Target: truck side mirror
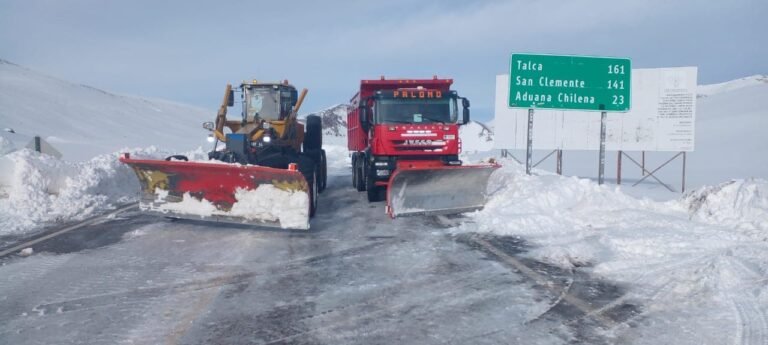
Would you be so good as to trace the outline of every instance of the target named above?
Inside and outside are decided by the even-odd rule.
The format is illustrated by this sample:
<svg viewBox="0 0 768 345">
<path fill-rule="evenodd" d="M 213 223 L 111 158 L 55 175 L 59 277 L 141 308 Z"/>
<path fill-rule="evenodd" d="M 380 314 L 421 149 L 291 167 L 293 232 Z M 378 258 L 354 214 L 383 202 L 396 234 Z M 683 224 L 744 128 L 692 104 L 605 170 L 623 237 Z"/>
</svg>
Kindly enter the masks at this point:
<svg viewBox="0 0 768 345">
<path fill-rule="evenodd" d="M 359 108 L 359 120 L 361 128 L 367 133 L 370 127 L 368 119 L 368 109 L 366 105 L 365 104 L 361 104 Z"/>
<path fill-rule="evenodd" d="M 214 123 L 212 122 L 204 122 L 202 125 L 203 128 L 209 130 L 209 131 L 213 131 L 214 129 Z"/>
<path fill-rule="evenodd" d="M 462 114 L 463 116 L 463 124 L 468 124 L 470 121 L 470 110 L 469 112 L 470 103 L 468 99 L 464 98 L 462 98 L 462 102 L 463 110 Z"/>
<path fill-rule="evenodd" d="M 231 90 L 231 88 L 228 95 L 227 104 L 230 108 L 231 107 L 234 105 L 234 90 Z"/>
</svg>

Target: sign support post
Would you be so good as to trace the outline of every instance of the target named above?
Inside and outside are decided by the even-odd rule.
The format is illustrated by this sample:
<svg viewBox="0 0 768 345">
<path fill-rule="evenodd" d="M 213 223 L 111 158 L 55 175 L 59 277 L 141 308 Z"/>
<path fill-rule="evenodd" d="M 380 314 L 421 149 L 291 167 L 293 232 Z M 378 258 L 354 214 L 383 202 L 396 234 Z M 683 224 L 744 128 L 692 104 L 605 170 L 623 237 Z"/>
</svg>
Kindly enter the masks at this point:
<svg viewBox="0 0 768 345">
<path fill-rule="evenodd" d="M 601 185 L 604 183 L 605 153 L 606 128 L 606 120 L 607 114 L 604 110 L 601 113 L 601 121 L 600 140 L 599 163 L 599 169 L 598 184 Z"/>
<path fill-rule="evenodd" d="M 686 153 L 684 150 L 682 158 L 682 175 L 681 192 L 684 193 L 685 193 L 685 189 L 686 181 L 685 177 L 686 175 Z"/>
<path fill-rule="evenodd" d="M 617 156 L 617 182 L 616 180 L 617 185 L 620 185 L 621 183 L 622 163 L 622 152 L 623 151 L 619 150 Z"/>
<path fill-rule="evenodd" d="M 528 111 L 527 140 L 526 163 L 526 174 L 531 176 L 532 158 L 532 143 L 533 123 L 534 109 L 529 107 Z"/>
</svg>

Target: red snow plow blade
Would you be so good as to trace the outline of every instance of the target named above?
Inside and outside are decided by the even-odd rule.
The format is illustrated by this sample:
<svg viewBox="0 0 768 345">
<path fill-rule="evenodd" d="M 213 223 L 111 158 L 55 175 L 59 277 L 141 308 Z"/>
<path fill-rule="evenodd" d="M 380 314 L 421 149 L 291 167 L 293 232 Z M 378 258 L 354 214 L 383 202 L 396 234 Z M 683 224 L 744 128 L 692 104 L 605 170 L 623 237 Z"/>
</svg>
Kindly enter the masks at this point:
<svg viewBox="0 0 768 345">
<path fill-rule="evenodd" d="M 483 209 L 488 195 L 486 189 L 491 173 L 501 166 L 495 164 L 486 165 L 455 166 L 412 168 L 402 168 L 395 171 L 389 180 L 387 192 L 387 210 L 390 216 L 394 218 L 401 216 L 450 214 L 468 212 Z"/>
<path fill-rule="evenodd" d="M 130 166 L 136 174 L 141 186 L 140 209 L 145 212 L 160 214 L 169 217 L 248 224 L 286 228 L 309 229 L 309 203 L 308 184 L 303 175 L 297 170 L 271 168 L 267 167 L 211 162 L 195 162 L 146 159 L 132 159 L 125 153 L 119 160 Z"/>
</svg>

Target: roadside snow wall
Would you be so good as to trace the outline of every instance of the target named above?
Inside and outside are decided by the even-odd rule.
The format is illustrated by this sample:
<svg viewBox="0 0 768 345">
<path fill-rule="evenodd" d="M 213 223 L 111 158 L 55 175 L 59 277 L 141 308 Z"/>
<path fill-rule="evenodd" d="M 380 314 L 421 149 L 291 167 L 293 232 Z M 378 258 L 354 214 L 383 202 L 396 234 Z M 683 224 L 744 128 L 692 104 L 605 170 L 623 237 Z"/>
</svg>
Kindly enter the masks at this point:
<svg viewBox="0 0 768 345">
<path fill-rule="evenodd" d="M 64 161 L 26 149 L 22 149 L 0 157 L 0 231 L 0 235 L 19 234 L 48 224 L 70 220 L 82 219 L 96 212 L 114 208 L 119 204 L 137 200 L 139 188 L 138 182 L 130 168 L 119 162 L 117 153 L 100 155 L 88 161 L 75 163 Z M 133 150 L 134 153 L 150 155 L 157 150 L 150 149 L 145 151 Z"/>
</svg>

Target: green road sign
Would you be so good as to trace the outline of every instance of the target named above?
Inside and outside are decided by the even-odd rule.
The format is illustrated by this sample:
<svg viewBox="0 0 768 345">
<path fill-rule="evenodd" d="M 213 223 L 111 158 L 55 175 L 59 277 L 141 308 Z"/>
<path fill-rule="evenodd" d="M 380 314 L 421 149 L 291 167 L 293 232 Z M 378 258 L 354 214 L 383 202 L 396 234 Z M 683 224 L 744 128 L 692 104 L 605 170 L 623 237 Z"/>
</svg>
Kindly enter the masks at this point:
<svg viewBox="0 0 768 345">
<path fill-rule="evenodd" d="M 513 54 L 511 58 L 509 106 L 517 108 L 543 108 L 569 110 L 587 110 L 617 112 L 627 112 L 630 108 L 630 98 L 631 64 L 630 59 L 616 58 L 522 54 Z"/>
</svg>

